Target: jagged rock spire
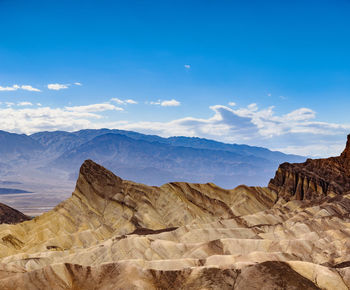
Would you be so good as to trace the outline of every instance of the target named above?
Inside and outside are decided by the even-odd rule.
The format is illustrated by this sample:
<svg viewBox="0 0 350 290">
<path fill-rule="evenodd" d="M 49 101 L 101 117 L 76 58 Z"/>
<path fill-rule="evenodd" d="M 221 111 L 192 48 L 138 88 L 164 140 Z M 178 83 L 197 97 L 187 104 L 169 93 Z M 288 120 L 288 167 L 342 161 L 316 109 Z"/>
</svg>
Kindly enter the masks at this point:
<svg viewBox="0 0 350 290">
<path fill-rule="evenodd" d="M 330 196 L 339 195 L 350 192 L 350 135 L 348 135 L 346 147 L 340 156 L 323 159 L 309 159 L 304 163 L 293 163 L 295 164 L 285 163 L 281 164 L 278 169 L 274 178 L 270 182 L 268 187 L 279 194 L 279 196 L 287 200 L 293 199 L 302 200 L 304 199 L 311 200 L 319 199 L 328 195 Z"/>
<path fill-rule="evenodd" d="M 87 160 L 81 165 L 79 176 L 77 181 L 76 188 L 78 190 L 85 195 L 85 197 L 89 199 L 94 200 L 96 194 L 97 195 L 105 199 L 109 199 L 117 193 L 122 191 L 122 184 L 123 182 L 121 178 L 113 174 L 113 173 L 102 166 L 96 163 L 91 160 Z"/>
<path fill-rule="evenodd" d="M 347 143 L 345 148 L 341 155 L 344 158 L 349 158 L 350 160 L 350 133 L 347 137 Z"/>
</svg>

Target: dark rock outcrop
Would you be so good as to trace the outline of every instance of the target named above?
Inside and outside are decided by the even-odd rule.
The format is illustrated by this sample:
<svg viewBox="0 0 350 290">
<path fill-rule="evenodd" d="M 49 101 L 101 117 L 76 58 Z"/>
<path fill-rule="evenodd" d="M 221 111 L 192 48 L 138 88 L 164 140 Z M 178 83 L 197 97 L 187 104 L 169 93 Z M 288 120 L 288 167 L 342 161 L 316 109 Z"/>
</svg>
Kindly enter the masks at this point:
<svg viewBox="0 0 350 290">
<path fill-rule="evenodd" d="M 278 169 L 274 178 L 270 180 L 268 187 L 272 190 L 278 192 L 279 196 L 284 198 L 286 200 L 309 200 L 318 199 L 327 196 L 333 196 L 345 193 L 350 191 L 350 135 L 348 135 L 347 146 L 341 155 L 337 157 L 333 157 L 325 159 L 309 159 L 303 163 L 293 163 L 295 164 L 285 163 L 281 164 Z"/>
<path fill-rule="evenodd" d="M 0 224 L 4 223 L 7 224 L 14 224 L 22 222 L 28 220 L 30 220 L 30 218 L 19 211 L 8 206 L 4 204 L 0 203 Z"/>
</svg>

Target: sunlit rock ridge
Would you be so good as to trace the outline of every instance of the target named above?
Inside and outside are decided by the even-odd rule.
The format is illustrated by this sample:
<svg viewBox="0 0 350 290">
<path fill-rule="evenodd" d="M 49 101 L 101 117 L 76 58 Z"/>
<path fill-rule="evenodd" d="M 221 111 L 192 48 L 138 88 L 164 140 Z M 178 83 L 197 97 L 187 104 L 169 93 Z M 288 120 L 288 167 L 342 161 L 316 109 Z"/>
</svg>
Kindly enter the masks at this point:
<svg viewBox="0 0 350 290">
<path fill-rule="evenodd" d="M 307 161 L 299 164 L 282 163 L 267 187 L 254 187 L 240 186 L 232 190 L 223 189 L 211 183 L 199 184 L 176 182 L 165 184 L 161 187 L 149 186 L 122 179 L 89 159 L 81 167 L 75 189 L 71 197 L 58 205 L 54 209 L 31 220 L 14 225 L 0 224 L 0 289 L 325 289 L 350 289 L 350 283 L 350 165 L 350 142 L 348 137 L 347 147 L 339 157 Z"/>
</svg>

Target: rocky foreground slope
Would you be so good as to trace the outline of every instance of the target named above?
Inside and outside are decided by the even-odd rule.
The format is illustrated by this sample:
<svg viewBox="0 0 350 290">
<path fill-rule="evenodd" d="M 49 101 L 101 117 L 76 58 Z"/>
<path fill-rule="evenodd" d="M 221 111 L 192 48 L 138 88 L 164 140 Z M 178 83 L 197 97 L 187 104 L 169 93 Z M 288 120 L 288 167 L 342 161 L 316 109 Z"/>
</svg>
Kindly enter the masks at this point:
<svg viewBox="0 0 350 290">
<path fill-rule="evenodd" d="M 340 157 L 321 160 L 309 160 L 303 164 L 282 164 L 267 188 L 239 186 L 233 190 L 226 190 L 211 184 L 170 183 L 159 187 L 152 187 L 123 180 L 94 162 L 86 161 L 81 167 L 75 190 L 70 198 L 60 204 L 54 209 L 32 220 L 15 225 L 0 225 L 0 289 L 350 289 L 350 194 L 347 187 L 350 144 L 350 140 L 346 149 Z"/>
</svg>

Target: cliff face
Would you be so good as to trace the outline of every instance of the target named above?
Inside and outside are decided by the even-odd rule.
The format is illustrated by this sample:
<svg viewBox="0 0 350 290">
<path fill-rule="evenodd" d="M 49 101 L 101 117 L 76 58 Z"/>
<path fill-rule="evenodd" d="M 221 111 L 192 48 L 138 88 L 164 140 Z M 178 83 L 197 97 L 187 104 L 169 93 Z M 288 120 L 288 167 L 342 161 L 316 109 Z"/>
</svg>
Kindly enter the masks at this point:
<svg viewBox="0 0 350 290">
<path fill-rule="evenodd" d="M 287 200 L 310 200 L 319 199 L 326 196 L 335 196 L 350 191 L 350 135 L 348 135 L 347 146 L 341 155 L 337 157 L 333 157 L 325 159 L 309 159 L 303 163 L 294 163 L 296 164 L 285 163 L 281 164 L 278 169 L 274 178 L 270 182 L 268 186 L 273 191 L 278 192 L 279 196 Z"/>
</svg>

